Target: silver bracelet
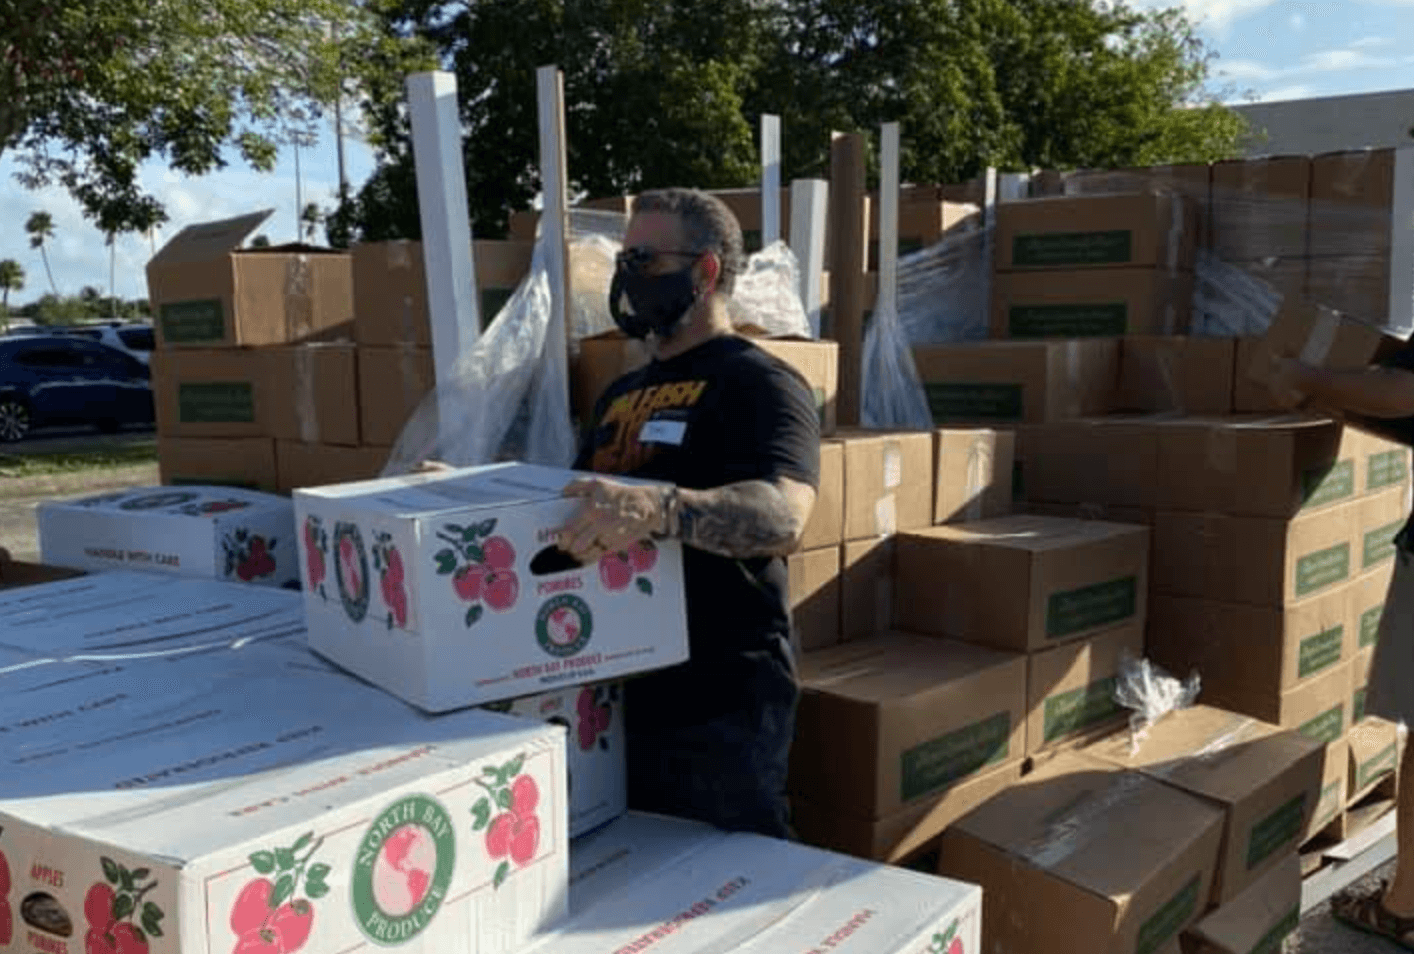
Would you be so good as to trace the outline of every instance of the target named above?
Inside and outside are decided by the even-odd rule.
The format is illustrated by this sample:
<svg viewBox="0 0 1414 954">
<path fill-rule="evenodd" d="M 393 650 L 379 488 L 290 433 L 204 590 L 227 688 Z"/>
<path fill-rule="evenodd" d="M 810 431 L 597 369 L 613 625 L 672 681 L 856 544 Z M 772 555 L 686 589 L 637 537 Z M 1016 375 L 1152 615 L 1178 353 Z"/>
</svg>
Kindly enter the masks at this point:
<svg viewBox="0 0 1414 954">
<path fill-rule="evenodd" d="M 662 529 L 658 535 L 662 538 L 669 539 L 677 537 L 680 531 L 679 512 L 680 501 L 678 488 L 675 484 L 664 487 L 661 505 L 663 510 L 663 522 Z"/>
</svg>

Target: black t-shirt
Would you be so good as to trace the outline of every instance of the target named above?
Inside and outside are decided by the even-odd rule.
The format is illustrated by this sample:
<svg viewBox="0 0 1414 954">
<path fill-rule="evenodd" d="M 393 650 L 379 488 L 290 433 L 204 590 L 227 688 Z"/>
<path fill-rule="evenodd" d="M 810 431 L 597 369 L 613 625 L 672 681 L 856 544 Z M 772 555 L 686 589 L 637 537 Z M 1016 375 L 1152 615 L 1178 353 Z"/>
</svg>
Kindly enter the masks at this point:
<svg viewBox="0 0 1414 954">
<path fill-rule="evenodd" d="M 742 481 L 787 478 L 816 487 L 819 468 L 819 420 L 810 389 L 795 370 L 739 336 L 722 336 L 665 361 L 656 361 L 616 381 L 597 402 L 591 427 L 575 465 L 577 469 L 671 482 L 685 489 L 710 489 Z M 693 723 L 758 702 L 753 687 L 761 685 L 763 667 L 792 672 L 789 647 L 790 626 L 785 559 L 778 557 L 731 559 L 684 545 L 683 554 L 690 661 L 636 680 L 632 687 L 634 706 L 639 712 L 649 707 L 663 720 Z"/>
<path fill-rule="evenodd" d="M 1376 418 L 1363 415 L 1346 414 L 1347 421 L 1361 429 L 1408 447 L 1414 447 L 1414 417 L 1392 418 Z M 1376 365 L 1414 372 L 1414 340 L 1376 360 Z M 1401 534 L 1401 538 L 1407 540 L 1414 532 L 1414 515 L 1412 513 Z"/>
</svg>

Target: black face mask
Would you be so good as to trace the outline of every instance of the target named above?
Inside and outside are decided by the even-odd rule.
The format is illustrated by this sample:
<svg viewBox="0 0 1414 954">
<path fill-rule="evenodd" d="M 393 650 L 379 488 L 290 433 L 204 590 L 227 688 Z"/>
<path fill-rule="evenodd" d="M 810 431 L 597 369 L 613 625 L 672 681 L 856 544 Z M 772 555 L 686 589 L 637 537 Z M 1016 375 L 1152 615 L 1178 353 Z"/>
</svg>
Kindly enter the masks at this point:
<svg viewBox="0 0 1414 954">
<path fill-rule="evenodd" d="M 609 301 L 611 314 L 618 327 L 631 338 L 644 339 L 651 333 L 661 338 L 669 336 L 697 300 L 691 266 L 675 272 L 647 276 L 621 266 L 616 271 L 611 284 Z"/>
</svg>

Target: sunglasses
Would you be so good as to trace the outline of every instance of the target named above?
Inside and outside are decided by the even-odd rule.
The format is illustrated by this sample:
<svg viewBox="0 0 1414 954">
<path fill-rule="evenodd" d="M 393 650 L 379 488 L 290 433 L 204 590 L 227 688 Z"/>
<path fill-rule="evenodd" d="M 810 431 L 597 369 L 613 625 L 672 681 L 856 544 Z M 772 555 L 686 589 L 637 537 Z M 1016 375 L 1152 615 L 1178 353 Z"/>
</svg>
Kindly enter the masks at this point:
<svg viewBox="0 0 1414 954">
<path fill-rule="evenodd" d="M 678 250 L 656 250 L 642 246 L 624 249 L 616 255 L 616 262 L 618 269 L 634 273 L 643 272 L 658 256 L 673 256 L 683 258 L 697 258 L 706 253 Z"/>
</svg>

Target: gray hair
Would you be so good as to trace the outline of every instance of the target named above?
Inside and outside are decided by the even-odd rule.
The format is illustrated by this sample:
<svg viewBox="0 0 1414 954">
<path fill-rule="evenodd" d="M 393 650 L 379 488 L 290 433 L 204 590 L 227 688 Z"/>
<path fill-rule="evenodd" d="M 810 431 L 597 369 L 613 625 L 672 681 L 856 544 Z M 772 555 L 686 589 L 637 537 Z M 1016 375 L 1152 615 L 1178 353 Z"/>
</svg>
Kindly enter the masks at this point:
<svg viewBox="0 0 1414 954">
<path fill-rule="evenodd" d="M 634 215 L 651 212 L 676 215 L 681 222 L 690 251 L 717 254 L 721 264 L 717 288 L 728 297 L 733 293 L 736 279 L 745 265 L 744 245 L 740 224 L 731 210 L 721 199 L 702 190 L 686 188 L 668 188 L 644 192 L 635 198 L 632 210 Z"/>
</svg>

